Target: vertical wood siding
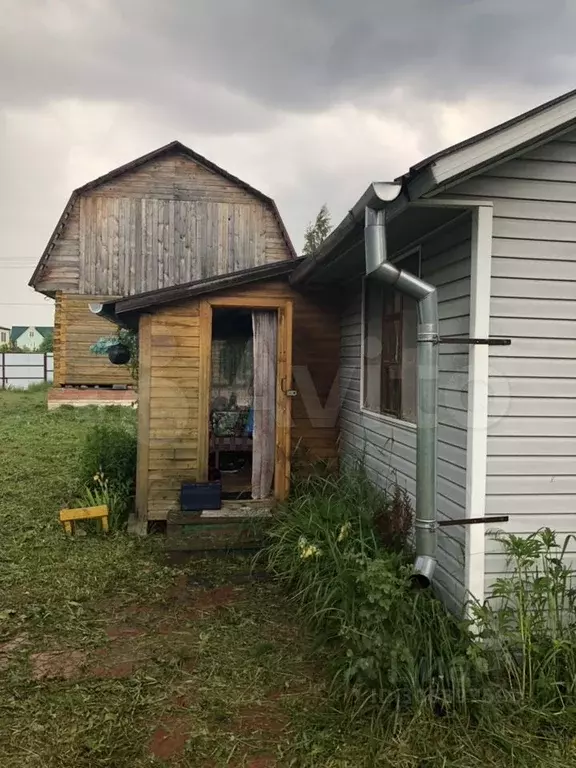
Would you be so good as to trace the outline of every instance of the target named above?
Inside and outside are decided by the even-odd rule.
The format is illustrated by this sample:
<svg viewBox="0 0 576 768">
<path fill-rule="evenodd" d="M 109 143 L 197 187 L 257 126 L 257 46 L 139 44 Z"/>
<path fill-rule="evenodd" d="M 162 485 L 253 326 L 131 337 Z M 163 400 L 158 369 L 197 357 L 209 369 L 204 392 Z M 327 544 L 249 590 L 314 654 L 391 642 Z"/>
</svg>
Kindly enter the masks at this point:
<svg viewBox="0 0 576 768">
<path fill-rule="evenodd" d="M 360 410 L 361 337 L 362 331 L 361 308 L 361 286 L 357 283 L 341 318 L 341 453 L 347 461 L 360 460 L 375 483 L 385 489 L 396 483 L 407 490 L 414 501 L 416 489 L 416 427 L 403 421 L 379 417 Z M 460 346 L 443 345 L 440 349 L 438 475 L 438 510 L 440 519 L 465 517 L 467 390 L 468 352 Z M 442 336 L 469 334 L 470 278 L 470 220 L 466 218 L 422 243 L 422 277 L 438 287 L 440 330 Z M 462 527 L 452 527 L 439 532 L 439 559 L 437 575 L 438 590 L 452 606 L 457 607 L 464 598 L 464 553 L 465 535 Z"/>
<path fill-rule="evenodd" d="M 123 296 L 170 286 L 260 265 L 267 261 L 287 259 L 286 250 L 266 254 L 266 223 L 263 209 L 260 205 L 153 199 L 109 198 L 96 196 L 81 198 L 80 261 L 83 266 L 79 279 L 79 293 L 92 292 Z"/>
<path fill-rule="evenodd" d="M 269 206 L 251 193 L 183 156 L 173 155 L 159 158 L 87 193 L 77 200 L 36 286 L 37 290 L 84 294 L 129 295 L 290 258 L 291 254 L 276 217 Z"/>
<path fill-rule="evenodd" d="M 490 380 L 486 514 L 510 514 L 510 522 L 503 527 L 510 532 L 528 534 L 545 525 L 557 530 L 561 538 L 576 531 L 576 131 L 525 154 L 455 188 L 456 193 L 494 200 L 494 221 L 491 293 L 491 335 L 512 338 L 512 346 L 490 349 Z M 486 577 L 487 587 L 507 569 L 499 547 L 490 537 L 487 542 Z M 576 558 L 576 545 L 571 541 L 568 551 Z"/>
</svg>

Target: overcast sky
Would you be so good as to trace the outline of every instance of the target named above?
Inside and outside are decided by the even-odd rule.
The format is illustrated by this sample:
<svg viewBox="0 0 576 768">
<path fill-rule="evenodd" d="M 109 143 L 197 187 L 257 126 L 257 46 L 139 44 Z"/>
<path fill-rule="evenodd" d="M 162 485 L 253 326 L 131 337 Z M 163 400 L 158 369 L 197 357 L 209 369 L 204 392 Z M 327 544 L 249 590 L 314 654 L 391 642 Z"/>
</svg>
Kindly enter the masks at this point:
<svg viewBox="0 0 576 768">
<path fill-rule="evenodd" d="M 325 201 L 336 224 L 372 180 L 390 180 L 426 155 L 576 86 L 576 0 L 215 0 L 0 0 L 0 325 L 52 323 L 52 305 L 27 287 L 28 279 L 73 188 L 176 138 L 274 198 L 298 249 L 305 226 Z"/>
</svg>

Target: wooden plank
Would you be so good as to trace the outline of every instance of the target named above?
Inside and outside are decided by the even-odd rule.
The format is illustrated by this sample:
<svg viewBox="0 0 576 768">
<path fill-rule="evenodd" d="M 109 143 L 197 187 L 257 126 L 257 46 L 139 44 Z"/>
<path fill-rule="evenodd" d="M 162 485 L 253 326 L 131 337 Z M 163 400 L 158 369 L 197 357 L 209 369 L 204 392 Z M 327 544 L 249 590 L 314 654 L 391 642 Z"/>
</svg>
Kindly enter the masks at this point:
<svg viewBox="0 0 576 768">
<path fill-rule="evenodd" d="M 119 262 L 119 239 L 120 215 L 119 211 L 120 207 L 120 202 L 118 197 L 109 200 L 108 217 L 109 225 L 110 229 L 109 234 L 110 262 L 110 272 L 107 289 L 111 293 L 116 295 L 120 293 L 119 288 L 120 260 Z"/>
<path fill-rule="evenodd" d="M 185 262 L 186 264 L 185 281 L 192 281 L 194 272 L 194 263 L 198 256 L 196 250 L 197 226 L 197 206 L 195 202 L 184 202 L 186 213 L 185 246 Z"/>
<path fill-rule="evenodd" d="M 218 259 L 217 224 L 218 207 L 216 203 L 206 202 L 206 252 L 204 257 L 201 261 L 201 276 L 204 278 L 218 273 L 219 269 Z"/>
<path fill-rule="evenodd" d="M 198 415 L 198 481 L 204 481 L 208 479 L 209 437 L 209 419 L 211 375 L 212 331 L 212 308 L 208 302 L 202 301 L 200 305 L 200 340 L 199 359 L 200 363 L 199 382 Z"/>
<path fill-rule="evenodd" d="M 137 458 L 136 495 L 136 505 L 137 517 L 144 522 L 148 518 L 149 470 L 150 442 L 150 409 L 151 372 L 152 352 L 151 338 L 152 316 L 144 315 L 140 318 L 139 327 L 139 355 L 138 408 L 138 435 Z"/>
<path fill-rule="evenodd" d="M 185 213 L 182 201 L 174 201 L 172 207 L 174 239 L 174 263 L 175 283 L 180 284 L 186 282 L 186 273 L 185 254 L 184 250 L 185 240 L 184 236 L 185 224 L 183 217 Z"/>
<path fill-rule="evenodd" d="M 248 307 L 254 309 L 277 309 L 281 303 L 277 298 L 265 296 L 256 295 L 252 297 L 238 296 L 217 296 L 208 300 L 212 307 Z"/>
<path fill-rule="evenodd" d="M 174 337 L 182 336 L 193 337 L 199 335 L 199 318 L 195 316 L 188 318 L 181 316 L 175 316 L 171 323 L 168 318 L 161 315 L 156 315 L 153 331 L 153 335 L 159 337 L 170 336 Z"/>
<path fill-rule="evenodd" d="M 220 203 L 217 207 L 218 216 L 217 227 L 217 273 L 224 274 L 229 271 L 228 250 L 229 205 Z"/>
<path fill-rule="evenodd" d="M 151 202 L 148 200 L 142 200 L 142 264 L 141 287 L 141 291 L 148 291 L 153 289 L 152 278 L 152 265 L 153 261 L 152 246 Z"/>
<path fill-rule="evenodd" d="M 285 395 L 285 401 L 284 444 L 284 452 L 285 453 L 283 487 L 280 499 L 283 500 L 288 496 L 290 488 L 291 462 L 291 435 L 292 413 L 292 398 Z M 293 304 L 290 300 L 286 305 L 285 310 L 285 324 L 286 328 L 285 353 L 285 385 L 288 390 L 292 387 L 293 325 Z"/>
<path fill-rule="evenodd" d="M 108 515 L 109 511 L 106 505 L 99 506 L 69 509 L 62 509 L 59 514 L 60 520 L 62 522 L 67 521 L 84 520 L 101 518 Z"/>
<path fill-rule="evenodd" d="M 286 395 L 286 390 L 291 388 L 291 380 L 292 306 L 291 302 L 286 302 L 278 311 L 277 360 L 276 411 L 276 438 L 274 488 L 275 499 L 284 500 L 288 494 L 290 463 L 290 400 Z"/>
<path fill-rule="evenodd" d="M 134 212 L 135 216 L 134 223 L 134 262 L 131 266 L 131 279 L 130 294 L 132 295 L 144 289 L 145 260 L 145 201 L 136 200 L 134 206 Z"/>
<path fill-rule="evenodd" d="M 202 265 L 206 258 L 206 203 L 202 201 L 198 201 L 195 206 L 196 210 L 196 234 L 195 245 L 193 249 L 193 260 L 191 266 L 191 280 L 198 280 L 202 275 Z"/>
<path fill-rule="evenodd" d="M 79 248 L 79 284 L 79 291 L 83 294 L 86 290 L 86 278 L 85 271 L 87 254 L 86 251 L 86 199 L 81 197 L 80 204 L 80 225 Z"/>
<path fill-rule="evenodd" d="M 101 234 L 101 264 L 96 263 L 97 272 L 101 274 L 102 281 L 99 289 L 104 293 L 111 294 L 112 261 L 111 244 L 112 236 L 111 199 L 104 198 L 100 200 L 101 206 L 98 224 Z"/>
</svg>

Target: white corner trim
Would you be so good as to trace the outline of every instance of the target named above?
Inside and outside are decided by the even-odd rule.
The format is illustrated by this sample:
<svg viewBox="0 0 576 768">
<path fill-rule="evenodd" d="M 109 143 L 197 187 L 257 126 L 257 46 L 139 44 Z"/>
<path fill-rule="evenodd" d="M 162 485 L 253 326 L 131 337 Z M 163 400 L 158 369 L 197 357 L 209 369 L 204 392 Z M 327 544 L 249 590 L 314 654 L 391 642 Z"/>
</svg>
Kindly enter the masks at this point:
<svg viewBox="0 0 576 768">
<path fill-rule="evenodd" d="M 483 517 L 485 513 L 487 452 L 489 365 L 489 347 L 485 345 L 469 345 L 467 436 L 466 491 L 466 514 L 468 518 Z M 471 338 L 485 338 L 489 337 L 490 313 L 490 294 L 493 218 L 492 206 L 481 204 L 472 211 L 470 323 L 469 332 Z M 482 603 L 485 596 L 485 524 L 466 525 L 465 588 L 471 598 Z"/>
</svg>

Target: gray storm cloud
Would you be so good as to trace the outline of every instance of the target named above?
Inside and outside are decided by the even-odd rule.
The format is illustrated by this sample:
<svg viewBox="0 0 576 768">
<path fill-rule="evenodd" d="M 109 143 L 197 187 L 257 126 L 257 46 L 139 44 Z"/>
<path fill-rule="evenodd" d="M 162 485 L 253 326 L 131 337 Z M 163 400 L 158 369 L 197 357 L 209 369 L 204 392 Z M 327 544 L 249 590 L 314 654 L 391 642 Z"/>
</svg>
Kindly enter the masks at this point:
<svg viewBox="0 0 576 768">
<path fill-rule="evenodd" d="M 426 154 L 574 87 L 576 0 L 356 0 L 105 0 L 0 0 L 0 324 L 49 323 L 48 311 L 25 285 L 72 188 L 177 137 L 276 199 L 294 241 L 300 245 L 305 224 L 326 201 L 337 220 L 371 180 L 394 177 Z"/>
</svg>

